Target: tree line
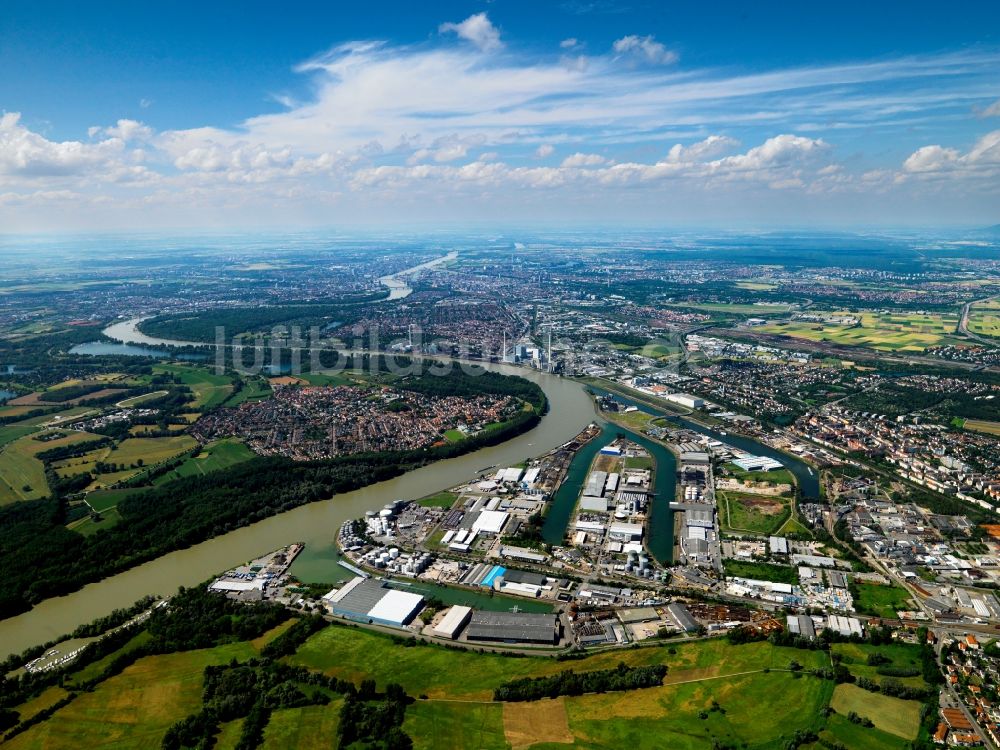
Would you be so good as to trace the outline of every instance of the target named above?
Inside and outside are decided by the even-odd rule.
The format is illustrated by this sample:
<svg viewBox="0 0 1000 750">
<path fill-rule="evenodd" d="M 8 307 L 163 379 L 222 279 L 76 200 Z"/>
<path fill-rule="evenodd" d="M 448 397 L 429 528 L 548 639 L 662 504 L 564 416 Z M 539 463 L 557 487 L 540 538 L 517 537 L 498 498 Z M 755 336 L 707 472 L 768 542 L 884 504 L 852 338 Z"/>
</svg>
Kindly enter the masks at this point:
<svg viewBox="0 0 1000 750">
<path fill-rule="evenodd" d="M 554 675 L 534 678 L 521 678 L 503 683 L 494 690 L 493 699 L 497 701 L 531 701 L 562 696 L 576 696 L 588 693 L 602 693 L 612 691 L 622 691 L 661 686 L 668 670 L 667 666 L 662 664 L 636 667 L 631 667 L 622 662 L 614 669 L 580 672 L 566 670 Z"/>
<path fill-rule="evenodd" d="M 281 457 L 259 457 L 203 476 L 179 478 L 126 498 L 117 507 L 122 521 L 87 538 L 65 528 L 70 506 L 64 498 L 53 497 L 0 507 L 0 565 L 6 574 L 0 578 L 0 618 L 13 616 L 49 597 L 69 593 L 83 585 L 163 555 L 304 504 L 324 499 L 396 476 L 423 465 L 505 441 L 532 428 L 541 419 L 537 410 L 520 413 L 510 422 L 455 443 L 424 449 L 346 455 L 315 462 L 297 462 Z M 544 396 L 538 387 L 517 378 L 483 376 L 456 379 L 456 388 L 470 388 L 468 381 L 474 381 L 483 393 L 502 387 L 544 405 Z M 432 378 L 446 383 L 450 378 Z"/>
</svg>

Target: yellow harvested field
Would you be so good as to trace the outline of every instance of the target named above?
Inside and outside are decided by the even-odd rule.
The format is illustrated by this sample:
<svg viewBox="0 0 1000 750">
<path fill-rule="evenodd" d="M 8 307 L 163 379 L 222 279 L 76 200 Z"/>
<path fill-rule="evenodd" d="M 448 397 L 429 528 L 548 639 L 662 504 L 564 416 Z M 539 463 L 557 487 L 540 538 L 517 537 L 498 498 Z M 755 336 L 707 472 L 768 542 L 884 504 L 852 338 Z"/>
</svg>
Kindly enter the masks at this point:
<svg viewBox="0 0 1000 750">
<path fill-rule="evenodd" d="M 964 429 L 995 435 L 1000 435 L 1000 422 L 981 420 L 975 420 L 965 419 L 963 425 Z"/>
<path fill-rule="evenodd" d="M 292 376 L 280 376 L 269 378 L 269 382 L 272 387 L 276 386 L 293 385 L 308 385 L 309 383 L 304 379 Z"/>
<path fill-rule="evenodd" d="M 570 731 L 564 698 L 546 699 L 533 702 L 512 702 L 503 704 L 503 723 L 505 737 L 514 750 L 518 750 L 542 743 L 573 743 L 574 737 Z"/>
<path fill-rule="evenodd" d="M 107 455 L 106 460 L 113 463 L 130 465 L 140 459 L 148 466 L 158 463 L 197 446 L 197 441 L 192 437 L 183 435 L 175 437 L 129 438 L 121 442 Z"/>
</svg>

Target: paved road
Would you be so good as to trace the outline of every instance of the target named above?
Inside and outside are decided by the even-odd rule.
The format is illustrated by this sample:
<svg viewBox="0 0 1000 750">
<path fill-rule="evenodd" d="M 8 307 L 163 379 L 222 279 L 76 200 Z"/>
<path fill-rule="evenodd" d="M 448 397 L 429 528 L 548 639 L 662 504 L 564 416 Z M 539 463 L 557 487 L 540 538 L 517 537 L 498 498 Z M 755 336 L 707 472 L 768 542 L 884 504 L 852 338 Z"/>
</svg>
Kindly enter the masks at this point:
<svg viewBox="0 0 1000 750">
<path fill-rule="evenodd" d="M 998 295 L 968 302 L 964 305 L 958 328 L 958 332 L 978 342 L 988 346 L 995 346 L 999 343 L 996 339 L 992 339 L 973 333 L 968 330 L 968 320 L 972 306 L 980 302 L 987 302 L 997 297 Z"/>
</svg>

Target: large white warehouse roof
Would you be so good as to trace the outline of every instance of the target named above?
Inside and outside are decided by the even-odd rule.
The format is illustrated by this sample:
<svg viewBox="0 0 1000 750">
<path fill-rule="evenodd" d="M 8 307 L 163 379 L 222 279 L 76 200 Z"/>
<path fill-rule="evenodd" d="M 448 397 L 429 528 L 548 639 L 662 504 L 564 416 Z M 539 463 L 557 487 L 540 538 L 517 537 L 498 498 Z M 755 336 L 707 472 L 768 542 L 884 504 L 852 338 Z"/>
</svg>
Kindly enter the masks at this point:
<svg viewBox="0 0 1000 750">
<path fill-rule="evenodd" d="M 473 531 L 489 534 L 499 534 L 507 522 L 508 514 L 503 511 L 493 511 L 483 510 L 473 524 Z"/>
<path fill-rule="evenodd" d="M 422 595 L 389 589 L 368 612 L 369 617 L 378 621 L 400 625 L 404 624 L 410 620 L 417 609 L 421 606 L 423 599 Z"/>
</svg>

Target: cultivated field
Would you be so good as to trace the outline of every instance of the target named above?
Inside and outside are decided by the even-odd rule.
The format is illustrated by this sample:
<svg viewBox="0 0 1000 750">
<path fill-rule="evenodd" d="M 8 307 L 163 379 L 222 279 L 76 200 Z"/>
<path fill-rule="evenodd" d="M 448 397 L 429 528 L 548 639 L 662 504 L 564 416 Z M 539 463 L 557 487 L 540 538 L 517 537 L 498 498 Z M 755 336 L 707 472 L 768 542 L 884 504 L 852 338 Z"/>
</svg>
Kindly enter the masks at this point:
<svg viewBox="0 0 1000 750">
<path fill-rule="evenodd" d="M 840 714 L 846 715 L 852 712 L 871 720 L 877 728 L 905 739 L 916 739 L 920 724 L 920 704 L 914 701 L 908 701 L 868 691 L 854 685 L 844 683 L 836 686 L 830 705 Z"/>
<path fill-rule="evenodd" d="M 403 729 L 414 741 L 414 750 L 436 750 L 440 748 L 477 748 L 481 750 L 505 750 L 510 747 L 506 741 L 504 725 L 504 705 L 497 703 L 418 701 L 407 709 Z"/>
<path fill-rule="evenodd" d="M 858 688 L 787 671 L 793 660 L 808 670 L 830 665 L 827 652 L 776 647 L 765 641 L 735 646 L 723 638 L 597 653 L 568 663 L 540 657 L 517 658 L 452 650 L 430 645 L 406 646 L 387 636 L 336 624 L 315 634 L 288 661 L 356 682 L 372 677 L 380 688 L 398 681 L 415 700 L 407 707 L 403 727 L 418 750 L 444 747 L 522 750 L 559 747 L 709 750 L 720 745 L 763 749 L 784 747 L 797 731 L 811 730 L 854 750 L 903 750 L 918 726 L 920 705 L 863 691 Z M 255 640 L 196 651 L 143 658 L 4 745 L 13 749 L 98 747 L 131 748 L 159 747 L 165 729 L 199 708 L 204 666 L 255 657 L 264 645 L 289 628 L 290 620 Z M 564 670 L 587 671 L 613 668 L 621 662 L 634 666 L 661 663 L 670 667 L 663 686 L 632 691 L 556 698 L 524 703 L 493 703 L 492 690 L 503 682 L 518 677 L 549 675 Z M 341 699 L 335 697 L 330 705 L 274 710 L 264 733 L 264 749 L 335 747 Z M 69 677 L 66 686 L 97 676 L 119 654 L 143 644 L 142 633 L 117 652 Z M 24 717 L 39 712 L 66 694 L 54 687 L 18 709 Z M 850 668 L 865 663 L 870 646 L 840 643 L 836 648 Z M 242 721 L 223 723 L 215 747 L 234 748 L 238 739 Z M 917 649 L 900 644 L 877 649 L 899 666 L 914 658 Z M 863 728 L 844 718 L 849 711 L 872 717 L 878 728 Z M 823 709 L 832 703 L 838 713 L 825 718 Z"/>
<path fill-rule="evenodd" d="M 413 695 L 425 694 L 432 698 L 462 698 L 468 700 L 489 700 L 495 687 L 504 681 L 520 677 L 552 674 L 568 668 L 581 671 L 615 668 L 620 661 L 632 666 L 665 663 L 670 667 L 667 682 L 714 677 L 750 671 L 786 667 L 793 659 L 808 667 L 828 664 L 823 653 L 776 647 L 766 642 L 734 647 L 723 639 L 675 644 L 673 655 L 665 647 L 609 651 L 566 663 L 548 659 L 513 659 L 493 654 L 477 654 L 434 647 L 407 648 L 394 644 L 386 637 L 354 628 L 330 627 L 311 637 L 289 661 L 346 679 L 359 680 L 373 677 L 380 686 L 395 680 Z"/>
<path fill-rule="evenodd" d="M 197 409 L 209 409 L 219 405 L 226 401 L 233 394 L 233 386 L 230 378 L 223 375 L 215 375 L 207 369 L 193 366 L 176 364 L 164 364 L 153 367 L 155 372 L 169 373 L 177 377 L 182 383 L 190 388 L 195 397 L 190 408 Z"/>
<path fill-rule="evenodd" d="M 159 484 L 183 477 L 204 475 L 216 470 L 223 469 L 253 458 L 255 454 L 240 441 L 234 438 L 227 438 L 207 444 L 194 455 L 188 458 L 179 466 L 175 469 L 162 475 L 155 480 L 153 484 Z"/>
<path fill-rule="evenodd" d="M 974 304 L 971 308 L 967 325 L 969 332 L 983 336 L 1000 337 L 1000 299 L 993 299 Z"/>
<path fill-rule="evenodd" d="M 67 432 L 61 437 L 49 440 L 40 440 L 36 438 L 49 434 L 59 434 L 59 432 L 43 431 L 36 434 L 28 434 L 9 443 L 0 450 L 0 504 L 39 498 L 48 495 L 49 489 L 42 461 L 37 458 L 36 454 L 51 449 L 96 439 L 100 436 L 81 432 Z"/>
<path fill-rule="evenodd" d="M 785 322 L 774 322 L 753 329 L 757 331 L 812 341 L 833 343 L 838 345 L 864 347 L 883 351 L 920 352 L 932 347 L 962 342 L 955 334 L 959 319 L 958 314 L 944 313 L 852 313 L 841 311 L 814 311 L 817 315 L 845 316 L 852 315 L 860 319 L 857 325 L 848 325 L 797 320 Z"/>
<path fill-rule="evenodd" d="M 266 399 L 272 395 L 272 390 L 268 381 L 261 378 L 254 378 L 244 382 L 242 389 L 234 394 L 225 401 L 224 406 L 231 407 L 237 406 L 245 402 L 258 401 Z"/>
<path fill-rule="evenodd" d="M 332 740 L 336 738 L 340 712 L 343 700 L 337 699 L 324 706 L 309 706 L 273 711 L 265 730 L 264 740 L 261 746 L 262 750 L 325 750 L 333 746 Z"/>
<path fill-rule="evenodd" d="M 25 750 L 29 748 L 52 750 L 104 747 L 143 749 L 159 747 L 163 735 L 172 724 L 200 707 L 204 666 L 211 664 L 224 664 L 235 658 L 242 660 L 255 656 L 256 652 L 247 642 L 217 648 L 144 658 L 102 684 L 93 692 L 86 692 L 43 723 L 4 744 L 4 750 Z"/>
<path fill-rule="evenodd" d="M 1000 422 L 981 420 L 974 420 L 967 419 L 961 420 L 961 426 L 965 429 L 993 435 L 1000 435 Z"/>
<path fill-rule="evenodd" d="M 197 441 L 189 435 L 178 435 L 166 437 L 128 437 L 113 447 L 105 446 L 76 457 L 54 462 L 52 467 L 61 478 L 83 473 L 97 473 L 96 477 L 87 489 L 94 490 L 104 489 L 133 476 L 144 469 L 163 462 L 197 446 Z M 114 470 L 98 472 L 98 464 L 114 466 Z"/>
<path fill-rule="evenodd" d="M 124 488 L 120 489 L 98 490 L 87 494 L 86 500 L 88 504 L 94 510 L 100 512 L 113 508 L 130 495 L 137 494 L 146 491 L 146 488 Z"/>
<path fill-rule="evenodd" d="M 126 408 L 136 407 L 148 401 L 153 400 L 168 393 L 167 391 L 155 391 L 150 393 L 142 394 L 125 399 L 117 403 L 116 406 Z"/>
<path fill-rule="evenodd" d="M 457 498 L 456 494 L 448 491 L 444 491 L 417 501 L 421 507 L 431 507 L 450 508 L 454 503 Z"/>
<path fill-rule="evenodd" d="M 781 314 L 787 313 L 793 309 L 793 305 L 783 303 L 767 304 L 762 303 L 756 304 L 703 303 L 694 303 L 690 304 L 676 303 L 672 306 L 709 312 L 729 313 L 734 315 L 761 316 Z"/>
<path fill-rule="evenodd" d="M 879 683 L 886 678 L 878 674 L 878 666 L 869 666 L 867 662 L 870 655 L 876 653 L 888 660 L 885 667 L 919 669 L 921 665 L 918 651 L 915 647 L 904 644 L 895 644 L 875 647 L 868 644 L 857 644 L 844 643 L 832 645 L 831 653 L 838 655 L 841 661 L 856 678 L 865 677 Z M 911 677 L 893 677 L 907 687 L 926 688 L 926 681 L 918 674 Z"/>
</svg>

